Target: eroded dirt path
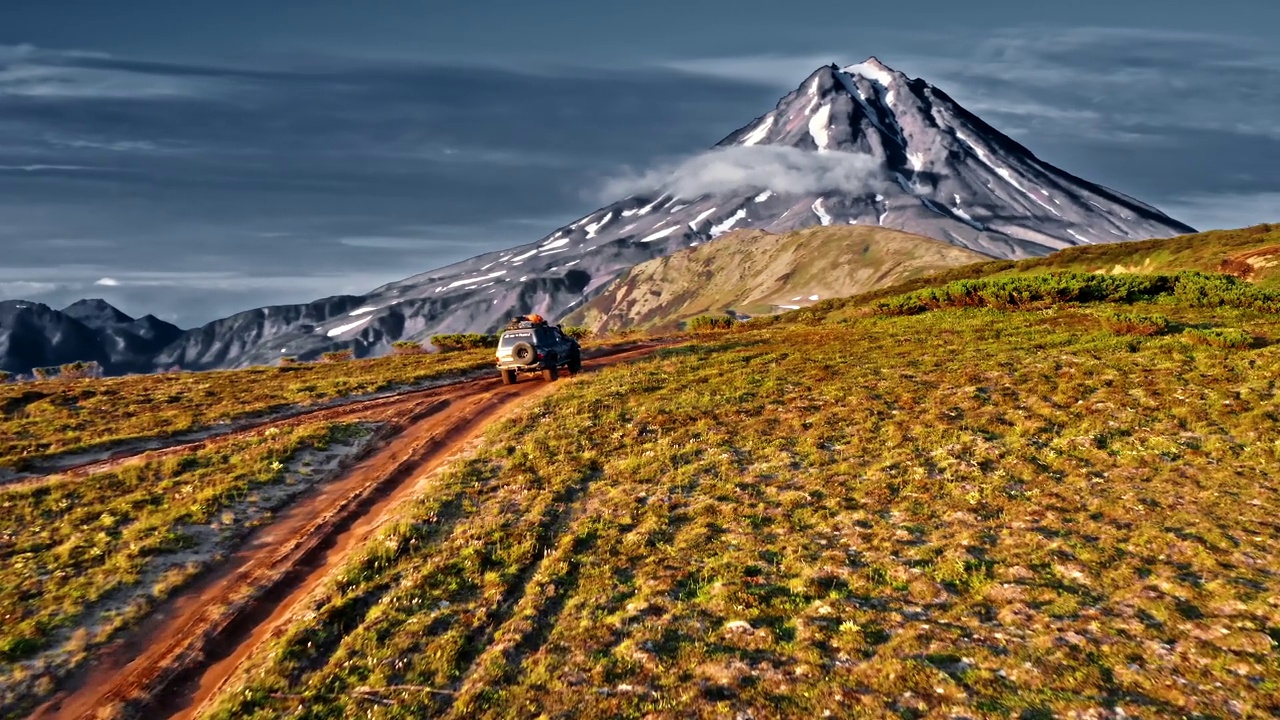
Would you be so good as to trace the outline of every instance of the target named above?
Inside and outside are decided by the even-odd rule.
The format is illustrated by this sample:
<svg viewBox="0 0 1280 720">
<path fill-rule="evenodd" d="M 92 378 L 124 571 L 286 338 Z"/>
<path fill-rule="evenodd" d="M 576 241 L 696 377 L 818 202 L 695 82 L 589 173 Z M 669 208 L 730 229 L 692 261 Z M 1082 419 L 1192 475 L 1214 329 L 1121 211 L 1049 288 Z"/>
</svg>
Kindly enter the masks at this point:
<svg viewBox="0 0 1280 720">
<path fill-rule="evenodd" d="M 380 446 L 339 477 L 317 488 L 280 513 L 275 521 L 253 533 L 233 555 L 161 605 L 143 623 L 95 654 L 80 673 L 63 684 L 65 688 L 31 715 L 38 718 L 76 718 L 107 717 L 127 709 L 149 718 L 191 717 L 258 645 L 286 620 L 295 606 L 373 532 L 398 504 L 411 496 L 417 479 L 439 467 L 517 403 L 552 390 L 556 386 L 533 380 L 506 387 L 495 378 L 414 392 L 374 408 L 391 429 Z M 648 355 L 664 345 L 656 344 L 633 348 L 612 349 L 584 362 L 584 372 Z M 318 412 L 356 412 L 351 406 Z"/>
</svg>

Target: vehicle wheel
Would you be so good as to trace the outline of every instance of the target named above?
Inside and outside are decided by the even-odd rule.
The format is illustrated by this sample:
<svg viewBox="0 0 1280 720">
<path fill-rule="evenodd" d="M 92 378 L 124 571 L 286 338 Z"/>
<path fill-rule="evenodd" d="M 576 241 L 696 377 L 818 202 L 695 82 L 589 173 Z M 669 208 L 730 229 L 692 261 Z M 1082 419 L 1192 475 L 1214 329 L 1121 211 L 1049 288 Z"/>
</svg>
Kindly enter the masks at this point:
<svg viewBox="0 0 1280 720">
<path fill-rule="evenodd" d="M 551 365 L 543 370 L 543 379 L 548 382 L 555 381 L 559 375 L 555 365 Z"/>
<path fill-rule="evenodd" d="M 518 364 L 527 365 L 533 361 L 535 354 L 534 348 L 530 343 L 521 341 L 515 344 L 512 348 L 512 357 L 516 360 Z"/>
<path fill-rule="evenodd" d="M 517 374 L 515 370 L 503 370 L 501 374 L 504 386 L 505 385 L 517 384 L 518 380 Z"/>
<path fill-rule="evenodd" d="M 574 353 L 571 357 L 568 366 L 569 372 L 574 375 L 578 374 L 581 370 L 582 364 L 580 354 Z"/>
</svg>

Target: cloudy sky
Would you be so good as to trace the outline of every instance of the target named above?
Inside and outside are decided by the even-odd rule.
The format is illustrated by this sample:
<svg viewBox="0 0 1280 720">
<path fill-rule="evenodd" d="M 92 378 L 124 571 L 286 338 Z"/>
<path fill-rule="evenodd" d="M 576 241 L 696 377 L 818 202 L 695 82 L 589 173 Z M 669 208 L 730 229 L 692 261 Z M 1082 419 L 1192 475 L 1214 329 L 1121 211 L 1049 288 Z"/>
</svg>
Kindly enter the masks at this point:
<svg viewBox="0 0 1280 720">
<path fill-rule="evenodd" d="M 1137 197 L 1200 229 L 1280 220 L 1280 53 L 1273 47 L 1280 6 L 1255 0 L 1173 4 L 1160 0 L 1077 0 L 1047 8 L 1020 0 L 914 0 L 908 14 L 901 3 L 649 0 L 643 3 L 422 0 L 218 0 L 5 0 L 0 5 L 0 298 L 22 298 L 62 306 L 79 297 L 104 297 L 132 314 L 153 313 L 187 327 L 246 308 L 355 292 L 484 252 L 534 240 L 605 203 L 598 189 L 706 148 L 767 110 L 821 64 L 857 62 L 872 54 L 912 76 L 925 78 L 1053 164 Z"/>
</svg>

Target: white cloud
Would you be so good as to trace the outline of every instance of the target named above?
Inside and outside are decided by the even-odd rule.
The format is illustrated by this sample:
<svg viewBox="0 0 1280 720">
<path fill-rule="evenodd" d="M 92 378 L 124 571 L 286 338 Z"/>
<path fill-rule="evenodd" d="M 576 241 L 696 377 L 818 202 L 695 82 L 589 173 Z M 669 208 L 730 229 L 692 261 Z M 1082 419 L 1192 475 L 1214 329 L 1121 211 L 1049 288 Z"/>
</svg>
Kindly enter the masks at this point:
<svg viewBox="0 0 1280 720">
<path fill-rule="evenodd" d="M 21 63 L 0 68 L 0 95 L 58 98 L 157 98 L 208 95 L 219 83 L 211 79 L 183 77 L 134 72 L 113 68 L 97 68 L 60 65 L 42 65 Z"/>
<path fill-rule="evenodd" d="M 224 92 L 230 88 L 230 81 L 224 78 L 140 71 L 124 67 L 112 66 L 110 55 L 72 50 L 50 50 L 27 45 L 0 45 L 0 96 L 20 96 L 50 98 L 164 98 L 191 96 L 204 96 Z"/>
<path fill-rule="evenodd" d="M 496 147 L 452 146 L 431 145 L 418 149 L 393 148 L 388 153 L 398 157 L 415 157 L 442 162 L 520 167 L 538 166 L 543 167 L 564 167 L 572 164 L 573 158 L 546 152 L 540 152 L 532 149 L 506 150 Z"/>
<path fill-rule="evenodd" d="M 703 195 L 755 190 L 766 188 L 780 194 L 813 194 L 829 191 L 841 191 L 855 194 L 870 191 L 883 185 L 879 164 L 870 155 L 842 152 L 817 153 L 783 146 L 736 146 L 717 149 L 635 175 L 617 178 L 605 183 L 600 192 L 602 198 L 610 200 L 660 189 L 681 198 L 692 199 Z"/>
<path fill-rule="evenodd" d="M 1251 194 L 1201 194 L 1184 196 L 1164 202 L 1161 206 L 1169 215 L 1200 230 L 1231 229 L 1266 223 L 1280 223 L 1280 191 Z"/>
<path fill-rule="evenodd" d="M 338 239 L 338 243 L 352 247 L 384 249 L 422 249 L 434 244 L 433 241 L 418 237 L 363 236 L 356 237 L 343 237 Z"/>
<path fill-rule="evenodd" d="M 1131 28 L 1061 28 L 1024 27 L 993 30 L 983 41 L 963 45 L 944 39 L 928 44 L 932 54 L 913 54 L 903 59 L 902 70 L 929 80 L 974 112 L 991 114 L 999 126 L 1009 115 L 1037 120 L 1037 130 L 1094 138 L 1105 132 L 1113 139 L 1130 139 L 1156 131 L 1203 130 L 1235 134 L 1280 137 L 1280 128 L 1273 119 L 1280 108 L 1280 55 L 1273 48 L 1248 42 L 1237 36 Z"/>
<path fill-rule="evenodd" d="M 28 165 L 0 165 L 0 172 L 34 172 L 67 171 L 67 172 L 104 170 L 106 168 L 101 168 L 90 166 L 59 164 L 30 164 Z"/>
<path fill-rule="evenodd" d="M 48 282 L 16 281 L 0 282 L 0 299 L 16 299 L 53 292 L 61 288 L 60 284 Z"/>
<path fill-rule="evenodd" d="M 74 149 L 97 150 L 104 150 L 114 152 L 142 152 L 151 153 L 158 152 L 164 149 L 159 144 L 149 141 L 72 139 L 48 138 L 48 142 L 52 145 Z"/>
<path fill-rule="evenodd" d="M 117 280 L 113 278 L 109 277 L 104 277 L 94 282 L 94 285 L 112 287 L 119 286 L 121 283 Z"/>
<path fill-rule="evenodd" d="M 1236 36 L 1137 28 L 1023 26 L 992 29 L 976 42 L 971 37 L 903 32 L 884 36 L 874 51 L 884 62 L 910 76 L 923 78 L 953 96 L 961 104 L 1005 129 L 1011 120 L 1036 122 L 1032 132 L 1095 137 L 1104 132 L 1109 140 L 1133 141 L 1150 135 L 1152 129 L 1196 129 L 1280 138 L 1280 125 L 1273 119 L 1280 110 L 1280 51 Z M 816 68 L 834 61 L 841 66 L 859 60 L 845 51 L 828 54 L 758 55 L 691 59 L 663 64 L 670 69 L 791 90 Z M 904 53 L 893 52 L 895 47 L 908 48 Z"/>
<path fill-rule="evenodd" d="M 659 66 L 665 68 L 693 74 L 790 89 L 797 87 L 803 79 L 822 66 L 836 63 L 843 66 L 852 61 L 847 57 L 841 58 L 840 52 L 827 55 L 810 54 L 800 55 L 763 55 L 711 58 L 698 58 L 667 62 Z"/>
<path fill-rule="evenodd" d="M 0 63 L 7 63 L 34 59 L 51 60 L 73 58 L 109 58 L 109 55 L 99 52 L 79 50 L 52 50 L 40 48 L 30 44 L 24 43 L 20 44 L 0 44 Z"/>
<path fill-rule="evenodd" d="M 30 241 L 30 244 L 48 247 L 75 249 L 99 248 L 112 247 L 116 245 L 114 242 L 102 239 L 86 238 L 51 238 L 34 241 Z"/>
</svg>

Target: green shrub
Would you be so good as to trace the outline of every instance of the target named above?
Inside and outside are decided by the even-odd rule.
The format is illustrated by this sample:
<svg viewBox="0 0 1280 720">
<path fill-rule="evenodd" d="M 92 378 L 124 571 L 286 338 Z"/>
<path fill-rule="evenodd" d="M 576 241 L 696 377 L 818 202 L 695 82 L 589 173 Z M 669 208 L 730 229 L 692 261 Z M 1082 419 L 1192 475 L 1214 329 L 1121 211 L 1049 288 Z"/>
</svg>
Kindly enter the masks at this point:
<svg viewBox="0 0 1280 720">
<path fill-rule="evenodd" d="M 583 341 L 591 338 L 596 334 L 593 330 L 589 328 L 581 326 L 571 326 L 562 328 L 563 333 L 576 340 Z"/>
<path fill-rule="evenodd" d="M 42 645 L 41 639 L 20 635 L 6 640 L 0 644 L 0 660 L 10 662 L 25 658 L 39 650 Z"/>
<path fill-rule="evenodd" d="M 394 355 L 414 355 L 421 354 L 426 352 L 426 348 L 419 343 L 412 341 L 397 341 L 392 343 L 392 350 Z"/>
<path fill-rule="evenodd" d="M 430 338 L 430 343 L 441 351 L 456 351 L 489 348 L 496 348 L 499 336 L 491 334 L 480 334 L 470 333 L 468 334 L 447 334 L 435 335 Z"/>
<path fill-rule="evenodd" d="M 11 372 L 0 370 L 0 384 L 4 384 L 12 381 L 15 379 L 15 375 Z"/>
<path fill-rule="evenodd" d="M 1252 346 L 1254 339 L 1251 335 L 1239 329 L 1233 328 L 1220 328 L 1204 329 L 1188 328 L 1182 332 L 1182 337 L 1190 342 L 1197 344 L 1229 349 L 1245 349 Z"/>
<path fill-rule="evenodd" d="M 281 366 L 291 366 L 296 365 L 300 362 L 296 356 L 285 356 L 280 358 L 278 364 Z"/>
<path fill-rule="evenodd" d="M 1232 307 L 1267 312 L 1280 312 L 1280 293 L 1263 290 L 1232 276 L 1190 271 L 1171 274 L 1119 274 L 1111 275 L 1075 272 L 1061 272 L 955 281 L 938 287 L 928 288 L 878 301 L 873 307 L 876 313 L 887 315 L 908 315 L 946 308 L 987 307 L 998 309 L 1028 309 L 1066 303 L 1110 302 L 1127 303 L 1164 299 L 1190 307 Z"/>
<path fill-rule="evenodd" d="M 762 315 L 748 318 L 747 320 L 741 321 L 735 326 L 737 329 L 746 330 L 760 329 L 770 327 L 791 318 L 785 318 L 781 315 Z"/>
<path fill-rule="evenodd" d="M 1146 315 L 1109 312 L 1100 314 L 1101 323 L 1112 332 L 1122 334 L 1145 336 L 1157 335 L 1167 331 L 1171 323 L 1170 319 L 1162 315 Z"/>
<path fill-rule="evenodd" d="M 737 322 L 736 318 L 726 315 L 703 315 L 692 318 L 686 322 L 685 329 L 691 332 L 710 332 L 728 330 L 734 327 Z"/>
<path fill-rule="evenodd" d="M 354 358 L 354 350 L 350 349 L 344 349 L 340 350 L 330 351 L 321 354 L 321 361 L 331 363 L 349 361 Z"/>
<path fill-rule="evenodd" d="M 1200 308 L 1212 308 L 1224 306 L 1263 312 L 1280 312 L 1280 293 L 1260 289 L 1254 285 L 1231 275 L 1194 272 L 1178 273 L 1174 295 L 1179 304 Z"/>
</svg>

